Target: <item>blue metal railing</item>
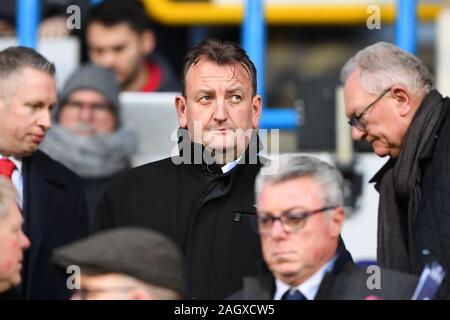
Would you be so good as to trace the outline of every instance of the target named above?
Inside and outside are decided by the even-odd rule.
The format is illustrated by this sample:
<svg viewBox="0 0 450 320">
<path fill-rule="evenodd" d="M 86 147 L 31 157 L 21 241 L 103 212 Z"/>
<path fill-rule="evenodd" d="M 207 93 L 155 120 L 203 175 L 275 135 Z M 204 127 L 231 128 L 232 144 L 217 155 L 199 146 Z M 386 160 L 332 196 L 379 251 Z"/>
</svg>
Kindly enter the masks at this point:
<svg viewBox="0 0 450 320">
<path fill-rule="evenodd" d="M 28 47 L 35 48 L 36 46 L 36 35 L 40 18 L 40 0 L 17 0 L 16 7 L 17 31 L 18 41 L 20 45 Z"/>
<path fill-rule="evenodd" d="M 397 16 L 395 28 L 395 42 L 398 46 L 407 51 L 413 54 L 416 54 L 417 40 L 417 0 L 397 0 Z"/>
<path fill-rule="evenodd" d="M 256 66 L 257 72 L 258 93 L 263 97 L 263 110 L 260 124 L 261 128 L 266 128 L 295 129 L 297 126 L 297 115 L 295 110 L 291 108 L 265 108 L 265 73 L 266 51 L 266 28 L 264 8 L 264 0 L 247 0 L 245 7 L 245 15 L 241 30 L 242 46 L 246 51 Z"/>
</svg>

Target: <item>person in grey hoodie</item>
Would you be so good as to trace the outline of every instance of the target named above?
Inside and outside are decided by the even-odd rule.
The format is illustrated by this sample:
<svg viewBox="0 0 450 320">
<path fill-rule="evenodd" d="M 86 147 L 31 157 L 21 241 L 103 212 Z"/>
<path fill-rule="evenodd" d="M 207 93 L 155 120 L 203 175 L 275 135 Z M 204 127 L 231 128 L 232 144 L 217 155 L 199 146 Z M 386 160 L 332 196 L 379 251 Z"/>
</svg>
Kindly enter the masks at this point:
<svg viewBox="0 0 450 320">
<path fill-rule="evenodd" d="M 98 67 L 92 64 L 83 65 L 71 75 L 65 84 L 60 94 L 59 104 L 54 113 L 54 124 L 39 148 L 45 152 L 51 157 L 73 170 L 82 180 L 85 188 L 91 227 L 92 225 L 96 206 L 107 184 L 118 174 L 130 168 L 130 156 L 136 152 L 137 146 L 137 137 L 134 131 L 123 126 L 120 119 L 119 87 L 111 70 Z"/>
</svg>

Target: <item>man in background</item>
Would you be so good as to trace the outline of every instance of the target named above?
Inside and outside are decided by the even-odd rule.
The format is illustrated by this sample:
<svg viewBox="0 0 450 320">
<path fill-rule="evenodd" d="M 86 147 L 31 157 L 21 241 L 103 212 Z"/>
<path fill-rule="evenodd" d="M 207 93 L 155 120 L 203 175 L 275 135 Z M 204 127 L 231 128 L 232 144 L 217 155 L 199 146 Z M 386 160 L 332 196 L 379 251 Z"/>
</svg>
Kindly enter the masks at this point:
<svg viewBox="0 0 450 320">
<path fill-rule="evenodd" d="M 105 0 L 90 9 L 89 15 L 86 27 L 86 41 L 90 60 L 99 66 L 112 69 L 116 75 L 116 79 L 119 83 L 122 91 L 152 92 L 157 91 L 179 91 L 178 81 L 168 63 L 160 56 L 156 55 L 155 51 L 157 43 L 156 35 L 149 25 L 149 19 L 142 4 L 136 0 Z"/>
<path fill-rule="evenodd" d="M 59 98 L 60 100 L 54 114 L 55 123 L 49 131 L 41 145 L 40 149 L 75 172 L 81 179 L 85 190 L 88 207 L 90 226 L 92 226 L 96 207 L 107 185 L 118 175 L 131 167 L 131 155 L 137 151 L 137 139 L 134 131 L 123 126 L 120 115 L 119 86 L 115 80 L 113 71 L 89 64 L 81 67 L 72 74 L 64 85 Z"/>
</svg>

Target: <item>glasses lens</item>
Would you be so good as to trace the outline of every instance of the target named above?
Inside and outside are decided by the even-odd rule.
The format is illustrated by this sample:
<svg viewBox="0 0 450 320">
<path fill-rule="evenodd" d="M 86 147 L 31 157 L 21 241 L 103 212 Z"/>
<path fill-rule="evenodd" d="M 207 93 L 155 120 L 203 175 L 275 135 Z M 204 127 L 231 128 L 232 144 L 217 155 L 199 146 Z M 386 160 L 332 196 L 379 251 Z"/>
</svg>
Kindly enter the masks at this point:
<svg viewBox="0 0 450 320">
<path fill-rule="evenodd" d="M 258 228 L 260 233 L 270 233 L 272 227 L 273 221 L 271 216 L 267 215 L 268 216 L 262 216 L 258 217 Z"/>
<path fill-rule="evenodd" d="M 348 122 L 350 125 L 362 131 L 366 130 L 366 126 L 364 122 L 362 122 L 359 118 L 355 117 L 352 117 Z"/>
<path fill-rule="evenodd" d="M 290 230 L 288 231 L 293 231 L 299 229 L 303 227 L 305 220 L 306 217 L 303 215 L 286 215 L 282 216 L 282 222 L 286 229 Z"/>
</svg>

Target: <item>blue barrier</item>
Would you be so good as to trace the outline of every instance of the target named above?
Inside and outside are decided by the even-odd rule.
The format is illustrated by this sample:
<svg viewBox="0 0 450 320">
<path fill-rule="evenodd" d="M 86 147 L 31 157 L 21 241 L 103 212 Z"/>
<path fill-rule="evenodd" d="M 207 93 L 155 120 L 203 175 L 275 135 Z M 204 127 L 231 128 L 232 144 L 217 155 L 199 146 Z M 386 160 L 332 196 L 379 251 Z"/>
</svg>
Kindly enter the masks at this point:
<svg viewBox="0 0 450 320">
<path fill-rule="evenodd" d="M 397 4 L 396 13 L 397 17 L 395 27 L 395 43 L 401 48 L 413 54 L 417 53 L 416 52 L 417 32 L 417 0 L 397 0 Z"/>
<path fill-rule="evenodd" d="M 244 19 L 241 30 L 241 42 L 242 46 L 247 52 L 254 63 L 257 70 L 258 93 L 263 97 L 263 110 L 260 124 L 261 128 L 268 128 L 293 129 L 297 128 L 297 115 L 294 109 L 288 108 L 266 108 L 264 103 L 265 101 L 265 72 L 266 50 L 266 27 L 264 9 L 264 0 L 247 0 L 245 6 L 245 12 Z"/>
<path fill-rule="evenodd" d="M 38 25 L 40 18 L 40 0 L 17 0 L 16 6 L 16 18 L 17 22 L 16 26 L 19 45 L 34 48 L 36 47 L 36 36 Z"/>
</svg>

